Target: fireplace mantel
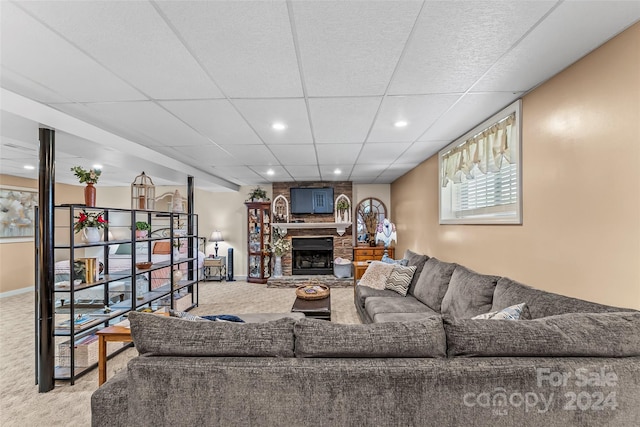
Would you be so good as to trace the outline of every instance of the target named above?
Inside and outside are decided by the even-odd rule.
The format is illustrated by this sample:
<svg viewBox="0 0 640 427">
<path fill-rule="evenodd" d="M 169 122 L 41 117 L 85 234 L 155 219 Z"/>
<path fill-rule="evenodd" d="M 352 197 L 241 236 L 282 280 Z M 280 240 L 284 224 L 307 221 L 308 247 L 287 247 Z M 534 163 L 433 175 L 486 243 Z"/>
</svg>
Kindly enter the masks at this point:
<svg viewBox="0 0 640 427">
<path fill-rule="evenodd" d="M 338 235 L 341 236 L 345 234 L 347 228 L 352 226 L 351 222 L 338 223 L 332 222 L 334 223 L 327 222 L 315 223 L 303 222 L 301 223 L 273 223 L 272 225 L 279 228 L 282 231 L 283 235 L 286 235 L 288 229 L 318 229 L 335 228 Z"/>
</svg>

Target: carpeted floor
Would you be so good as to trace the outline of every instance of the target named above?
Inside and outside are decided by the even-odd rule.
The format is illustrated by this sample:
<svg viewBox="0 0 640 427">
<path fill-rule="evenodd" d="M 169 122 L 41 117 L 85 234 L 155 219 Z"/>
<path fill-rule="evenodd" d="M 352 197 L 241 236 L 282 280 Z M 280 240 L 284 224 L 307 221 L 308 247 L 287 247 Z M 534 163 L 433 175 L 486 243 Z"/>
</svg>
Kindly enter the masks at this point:
<svg viewBox="0 0 640 427">
<path fill-rule="evenodd" d="M 0 423 L 3 427 L 48 425 L 53 426 L 90 426 L 90 396 L 97 387 L 97 368 L 76 381 L 72 387 L 68 382 L 59 382 L 53 391 L 39 394 L 35 379 L 34 293 L 25 293 L 0 299 Z M 238 282 L 205 282 L 200 285 L 200 306 L 191 311 L 196 314 L 228 314 L 289 312 L 295 298 L 294 288 L 267 288 L 263 285 Z M 353 288 L 336 288 L 331 290 L 332 321 L 340 323 L 360 323 L 353 302 Z M 136 349 L 130 348 L 108 361 L 108 379 L 116 372 L 126 366 L 127 361 L 137 355 Z"/>
</svg>

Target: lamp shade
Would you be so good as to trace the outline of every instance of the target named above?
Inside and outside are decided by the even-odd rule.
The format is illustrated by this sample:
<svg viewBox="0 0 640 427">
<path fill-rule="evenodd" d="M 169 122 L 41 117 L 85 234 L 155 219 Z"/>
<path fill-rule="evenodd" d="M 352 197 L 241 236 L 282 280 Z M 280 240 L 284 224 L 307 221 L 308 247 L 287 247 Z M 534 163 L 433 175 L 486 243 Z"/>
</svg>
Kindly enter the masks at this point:
<svg viewBox="0 0 640 427">
<path fill-rule="evenodd" d="M 222 234 L 220 231 L 213 231 L 209 239 L 210 242 L 217 242 L 224 241 Z"/>
</svg>

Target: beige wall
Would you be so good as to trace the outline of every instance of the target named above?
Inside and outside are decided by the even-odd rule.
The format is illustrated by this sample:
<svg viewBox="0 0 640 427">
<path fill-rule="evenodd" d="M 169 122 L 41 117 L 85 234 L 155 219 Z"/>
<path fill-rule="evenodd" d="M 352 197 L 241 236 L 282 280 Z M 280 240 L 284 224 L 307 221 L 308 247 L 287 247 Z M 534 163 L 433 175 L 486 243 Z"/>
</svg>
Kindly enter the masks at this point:
<svg viewBox="0 0 640 427">
<path fill-rule="evenodd" d="M 461 263 L 482 273 L 504 275 L 539 288 L 602 303 L 640 309 L 640 23 L 636 25 L 550 80 L 523 98 L 523 194 L 524 222 L 522 226 L 476 226 L 438 225 L 438 156 L 432 157 L 392 184 L 391 197 L 397 225 L 400 250 L 411 248 L 443 260 Z"/>
</svg>

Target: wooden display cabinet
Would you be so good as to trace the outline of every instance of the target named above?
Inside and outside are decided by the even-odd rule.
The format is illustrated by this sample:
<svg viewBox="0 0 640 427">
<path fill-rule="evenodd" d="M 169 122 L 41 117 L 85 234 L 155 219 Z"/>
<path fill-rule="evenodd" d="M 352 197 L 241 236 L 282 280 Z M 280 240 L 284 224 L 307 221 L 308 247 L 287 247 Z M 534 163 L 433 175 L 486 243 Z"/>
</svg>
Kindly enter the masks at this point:
<svg viewBox="0 0 640 427">
<path fill-rule="evenodd" d="M 247 244 L 248 252 L 248 260 L 247 281 L 254 283 L 266 283 L 271 274 L 271 260 L 270 247 L 271 231 L 271 202 L 246 202 L 247 210 L 248 214 L 247 219 L 248 233 L 247 231 L 248 240 Z"/>
</svg>

